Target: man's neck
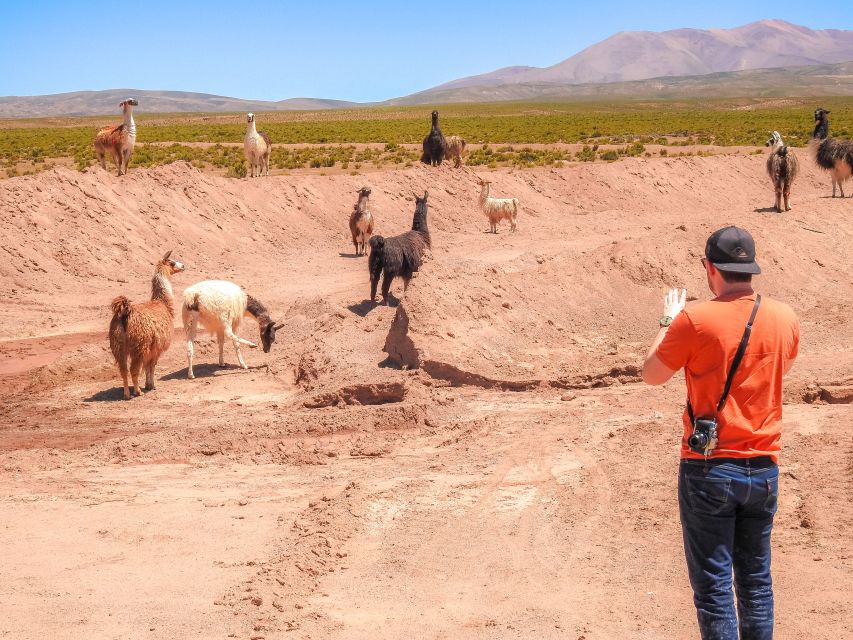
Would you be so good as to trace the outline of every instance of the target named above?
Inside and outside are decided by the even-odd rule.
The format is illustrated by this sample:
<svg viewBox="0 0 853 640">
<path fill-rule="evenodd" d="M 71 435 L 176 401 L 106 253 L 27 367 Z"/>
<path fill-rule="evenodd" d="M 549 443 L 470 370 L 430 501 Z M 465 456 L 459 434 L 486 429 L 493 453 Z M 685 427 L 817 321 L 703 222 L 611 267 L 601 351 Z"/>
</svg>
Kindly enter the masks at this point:
<svg viewBox="0 0 853 640">
<path fill-rule="evenodd" d="M 754 290 L 751 283 L 734 283 L 730 285 L 723 285 L 717 293 L 715 294 L 717 298 L 734 297 L 753 294 Z"/>
</svg>

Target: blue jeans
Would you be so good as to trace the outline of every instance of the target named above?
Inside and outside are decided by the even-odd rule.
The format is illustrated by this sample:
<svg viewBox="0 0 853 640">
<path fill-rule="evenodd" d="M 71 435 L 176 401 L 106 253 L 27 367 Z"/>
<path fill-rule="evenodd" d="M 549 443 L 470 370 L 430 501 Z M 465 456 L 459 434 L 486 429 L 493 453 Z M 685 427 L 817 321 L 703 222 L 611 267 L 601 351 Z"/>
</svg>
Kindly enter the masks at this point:
<svg viewBox="0 0 853 640">
<path fill-rule="evenodd" d="M 771 533 L 778 495 L 778 467 L 767 457 L 740 460 L 729 459 L 681 460 L 679 477 L 679 503 L 685 553 L 702 640 L 769 640 L 773 637 L 774 606 L 770 568 L 771 560 Z M 732 571 L 737 595 L 737 616 L 735 610 L 732 588 Z"/>
</svg>

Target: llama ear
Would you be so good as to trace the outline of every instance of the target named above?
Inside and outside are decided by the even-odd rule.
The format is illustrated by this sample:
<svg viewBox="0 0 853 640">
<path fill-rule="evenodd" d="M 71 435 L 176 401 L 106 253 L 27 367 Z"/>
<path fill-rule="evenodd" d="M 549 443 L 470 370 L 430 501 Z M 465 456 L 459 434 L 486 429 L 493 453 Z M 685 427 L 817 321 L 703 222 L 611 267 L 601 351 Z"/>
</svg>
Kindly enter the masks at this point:
<svg viewBox="0 0 853 640">
<path fill-rule="evenodd" d="M 163 260 L 168 260 L 173 250 L 170 250 L 164 255 Z"/>
<path fill-rule="evenodd" d="M 284 327 L 284 323 L 278 323 L 274 325 L 273 324 L 272 330 L 275 331 L 276 331 Z"/>
<path fill-rule="evenodd" d="M 423 199 L 426 200 L 428 196 L 428 192 L 426 189 L 424 192 Z"/>
</svg>

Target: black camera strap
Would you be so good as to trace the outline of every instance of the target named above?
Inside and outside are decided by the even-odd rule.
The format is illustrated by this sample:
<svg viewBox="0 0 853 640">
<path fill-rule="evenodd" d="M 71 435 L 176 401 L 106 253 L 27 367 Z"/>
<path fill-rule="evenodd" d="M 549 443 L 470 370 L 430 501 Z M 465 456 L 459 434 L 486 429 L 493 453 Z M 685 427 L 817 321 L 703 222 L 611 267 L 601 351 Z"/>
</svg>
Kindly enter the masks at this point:
<svg viewBox="0 0 853 640">
<path fill-rule="evenodd" d="M 730 391 L 735 373 L 741 362 L 745 352 L 751 333 L 752 328 L 761 300 L 761 296 L 757 295 L 753 309 L 745 328 L 744 333 L 734 357 L 725 382 L 724 390 L 716 409 L 715 415 L 719 414 L 725 405 Z M 693 409 L 688 397 L 687 405 L 687 409 L 691 424 L 695 421 Z"/>
</svg>

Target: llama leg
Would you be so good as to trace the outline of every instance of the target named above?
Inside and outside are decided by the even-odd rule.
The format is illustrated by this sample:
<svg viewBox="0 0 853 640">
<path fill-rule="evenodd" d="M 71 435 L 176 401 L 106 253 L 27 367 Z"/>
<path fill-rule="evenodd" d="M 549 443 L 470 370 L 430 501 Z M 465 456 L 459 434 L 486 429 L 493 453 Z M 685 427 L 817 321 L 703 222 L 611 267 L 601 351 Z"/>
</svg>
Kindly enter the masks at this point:
<svg viewBox="0 0 853 640">
<path fill-rule="evenodd" d="M 156 364 L 155 360 L 150 362 L 145 365 L 146 375 L 146 380 L 145 391 L 156 390 L 154 371 Z"/>
<path fill-rule="evenodd" d="M 782 213 L 782 186 L 780 185 L 775 188 L 775 207 L 778 212 Z"/>
<path fill-rule="evenodd" d="M 783 192 L 784 202 L 784 207 L 785 211 L 790 211 L 791 209 L 789 201 L 790 193 L 790 184 L 786 184 Z"/>
<path fill-rule="evenodd" d="M 239 365 L 242 369 L 249 369 L 243 357 L 241 350 L 239 341 L 235 337 L 232 341 L 234 346 Z M 233 338 L 233 332 L 232 335 Z"/>
<path fill-rule="evenodd" d="M 120 151 L 117 149 L 113 149 L 113 158 L 117 168 L 117 175 L 120 176 L 122 175 L 122 163 Z"/>
<path fill-rule="evenodd" d="M 224 329 L 217 331 L 217 339 L 219 354 L 219 367 L 225 367 L 224 358 L 224 342 L 225 334 Z"/>
<path fill-rule="evenodd" d="M 389 292 L 393 277 L 387 273 L 383 274 L 382 291 L 383 304 L 388 304 L 388 300 Z"/>
<path fill-rule="evenodd" d="M 105 153 L 98 151 L 96 151 L 96 155 L 101 166 L 104 171 L 106 168 Z"/>
<path fill-rule="evenodd" d="M 376 293 L 380 275 L 371 273 L 371 279 L 370 277 L 371 286 L 370 299 L 371 303 L 375 302 L 376 297 Z"/>
<path fill-rule="evenodd" d="M 193 365 L 194 347 L 194 340 L 196 336 L 198 321 L 199 317 L 198 312 L 189 312 L 188 317 L 188 323 L 185 327 L 186 340 L 187 340 L 186 346 L 188 363 L 188 379 L 194 379 Z"/>
<path fill-rule="evenodd" d="M 141 358 L 135 355 L 131 357 L 130 370 L 134 391 L 134 395 L 138 396 L 142 395 L 138 380 L 140 371 L 142 364 Z"/>
<path fill-rule="evenodd" d="M 234 334 L 230 325 L 226 324 L 224 328 L 225 335 L 232 340 L 240 367 L 244 369 L 248 368 L 243 358 L 240 347 L 241 342 L 254 347 L 258 346 L 246 340 L 240 338 Z"/>
<path fill-rule="evenodd" d="M 128 384 L 128 370 L 127 357 L 125 353 L 122 353 L 118 359 L 118 364 L 123 383 L 123 398 L 126 400 L 130 399 L 130 394 Z"/>
</svg>

